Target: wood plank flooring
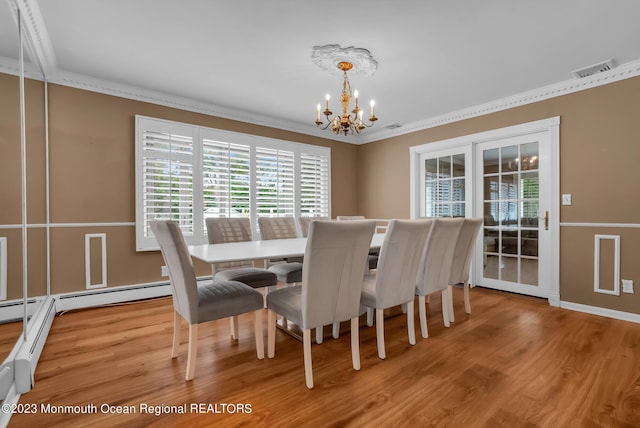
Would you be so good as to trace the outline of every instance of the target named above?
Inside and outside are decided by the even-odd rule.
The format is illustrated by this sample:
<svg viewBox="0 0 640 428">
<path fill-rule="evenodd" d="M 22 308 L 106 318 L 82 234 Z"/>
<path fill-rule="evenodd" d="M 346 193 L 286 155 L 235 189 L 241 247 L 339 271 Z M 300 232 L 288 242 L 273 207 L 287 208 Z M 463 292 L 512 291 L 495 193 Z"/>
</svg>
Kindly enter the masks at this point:
<svg viewBox="0 0 640 428">
<path fill-rule="evenodd" d="M 4 361 L 4 360 L 12 350 L 16 342 L 21 335 L 23 330 L 23 321 L 15 321 L 17 322 L 12 322 L 0 324 L 0 362 Z"/>
<path fill-rule="evenodd" d="M 183 326 L 182 354 L 176 359 L 170 359 L 172 316 L 171 300 L 166 298 L 114 307 L 93 309 L 63 314 L 55 319 L 36 374 L 35 388 L 21 398 L 21 403 L 36 405 L 38 413 L 13 415 L 9 427 L 203 426 L 340 427 L 380 426 L 501 427 L 640 427 L 640 325 L 551 307 L 543 300 L 477 288 L 471 290 L 473 314 L 465 315 L 461 289 L 454 289 L 456 322 L 447 330 L 442 324 L 439 297 L 432 298 L 428 317 L 430 337 L 422 340 L 416 318 L 417 345 L 409 346 L 404 315 L 385 320 L 387 360 L 378 360 L 374 328 L 360 328 L 362 368 L 358 373 L 352 369 L 348 333 L 336 340 L 327 338 L 323 344 L 312 347 L 315 388 L 309 391 L 305 386 L 301 343 L 278 331 L 275 358 L 261 361 L 255 358 L 252 314 L 240 317 L 240 341 L 230 340 L 228 320 L 201 325 L 195 380 L 185 382 L 187 325 Z M 97 406 L 95 413 L 42 413 L 42 405 L 60 406 Z M 170 413 L 144 413 L 144 406 L 186 406 L 186 414 Z M 102 413 L 102 404 L 136 410 L 133 414 Z M 192 405 L 206 413 L 197 413 Z"/>
</svg>

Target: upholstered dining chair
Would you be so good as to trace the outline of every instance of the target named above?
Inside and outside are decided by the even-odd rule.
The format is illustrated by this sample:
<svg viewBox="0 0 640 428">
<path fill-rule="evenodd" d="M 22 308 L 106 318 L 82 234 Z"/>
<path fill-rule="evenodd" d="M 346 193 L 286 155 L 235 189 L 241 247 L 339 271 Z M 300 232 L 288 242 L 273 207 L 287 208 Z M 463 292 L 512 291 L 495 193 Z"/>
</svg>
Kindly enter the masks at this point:
<svg viewBox="0 0 640 428">
<path fill-rule="evenodd" d="M 239 281 L 253 288 L 258 288 L 269 287 L 277 285 L 278 280 L 276 274 L 265 269 L 254 267 L 252 261 L 239 261 L 237 262 L 231 262 L 212 264 L 212 273 L 215 281 Z M 250 218 L 216 218 L 210 217 L 205 220 L 209 244 L 252 241 Z M 231 317 L 231 333 L 233 338 L 237 339 L 237 317 Z"/>
<path fill-rule="evenodd" d="M 465 218 L 462 225 L 456 244 L 452 264 L 448 289 L 449 307 L 449 321 L 455 321 L 453 305 L 453 300 L 452 285 L 463 284 L 465 310 L 467 314 L 471 313 L 469 290 L 469 285 L 470 267 L 473 253 L 473 249 L 483 222 L 483 218 Z"/>
<path fill-rule="evenodd" d="M 198 324 L 250 312 L 255 312 L 254 324 L 257 358 L 264 359 L 264 342 L 262 324 L 263 297 L 261 293 L 245 284 L 235 281 L 226 281 L 203 285 L 198 285 L 191 257 L 178 224 L 168 220 L 155 220 L 150 222 L 151 228 L 159 244 L 165 262 L 168 268 L 172 293 L 174 312 L 174 327 L 171 357 L 176 359 L 180 340 L 180 325 L 183 318 L 189 325 L 189 341 L 186 374 L 186 380 L 192 380 L 194 376 L 197 351 Z"/>
<path fill-rule="evenodd" d="M 368 257 L 368 266 L 369 272 L 377 267 L 379 256 L 379 249 L 370 250 Z M 340 221 L 363 220 L 366 218 L 364 216 L 356 215 L 338 215 L 335 220 Z M 367 326 L 373 326 L 373 309 L 369 308 L 367 310 Z M 339 325 L 333 325 L 333 337 L 338 339 L 339 335 Z"/>
<path fill-rule="evenodd" d="M 414 311 L 415 285 L 426 241 L 434 220 L 390 220 L 380 252 L 377 271 L 373 274 L 365 275 L 361 299 L 361 304 L 376 311 L 376 330 L 378 355 L 381 360 L 386 358 L 384 334 L 384 310 L 399 305 L 406 305 L 408 336 L 410 345 L 415 345 Z"/>
<path fill-rule="evenodd" d="M 305 238 L 308 236 L 308 232 L 310 223 L 315 220 L 331 220 L 327 217 L 317 217 L 301 216 L 303 217 L 298 217 L 298 222 L 300 230 L 301 236 Z"/>
<path fill-rule="evenodd" d="M 370 250 L 368 261 L 369 270 L 376 269 L 378 261 L 379 255 L 378 250 Z M 351 216 L 341 215 L 336 217 L 336 221 L 346 221 L 359 220 L 363 220 L 366 218 L 363 216 Z"/>
<path fill-rule="evenodd" d="M 311 329 L 320 328 L 324 325 L 350 320 L 351 324 L 351 340 L 352 362 L 354 370 L 360 370 L 359 337 L 359 316 L 364 312 L 361 308 L 360 299 L 366 260 L 376 223 L 371 221 L 336 222 L 329 221 L 315 221 L 311 223 L 304 256 L 302 286 L 282 288 L 267 294 L 268 322 L 268 338 L 267 353 L 270 359 L 275 355 L 276 314 L 281 315 L 297 324 L 302 329 L 304 362 L 306 384 L 308 388 L 313 388 L 313 378 L 311 352 Z"/>
<path fill-rule="evenodd" d="M 422 255 L 421 265 L 418 274 L 416 290 L 419 300 L 419 314 L 422 338 L 427 338 L 428 334 L 425 296 L 441 291 L 442 301 L 442 314 L 445 327 L 449 327 L 449 319 L 448 315 L 450 307 L 448 303 L 448 288 L 455 247 L 463 222 L 463 218 L 435 218 Z"/>
<path fill-rule="evenodd" d="M 294 217 L 259 217 L 258 222 L 262 240 L 298 238 L 298 234 Z M 266 260 L 267 268 L 272 272 L 276 274 L 278 281 L 287 284 L 295 284 L 302 280 L 302 258 L 294 258 L 296 259 L 274 260 Z"/>
<path fill-rule="evenodd" d="M 258 222 L 260 230 L 261 238 L 265 240 L 297 238 L 298 234 L 294 217 L 259 217 Z M 265 260 L 265 268 L 277 275 L 277 280 L 287 286 L 294 285 L 302 281 L 302 257 L 291 258 L 276 260 Z M 282 317 L 282 323 L 285 328 L 288 328 L 287 318 Z"/>
</svg>

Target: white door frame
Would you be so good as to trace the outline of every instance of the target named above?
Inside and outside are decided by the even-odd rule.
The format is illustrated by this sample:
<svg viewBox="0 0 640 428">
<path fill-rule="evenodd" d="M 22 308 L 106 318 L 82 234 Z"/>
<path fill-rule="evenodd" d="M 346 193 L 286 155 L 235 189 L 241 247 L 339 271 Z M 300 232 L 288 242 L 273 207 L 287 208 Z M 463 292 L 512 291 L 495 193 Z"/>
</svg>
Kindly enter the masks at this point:
<svg viewBox="0 0 640 428">
<path fill-rule="evenodd" d="M 420 160 L 421 155 L 427 153 L 431 154 L 444 150 L 459 148 L 461 152 L 466 150 L 473 149 L 480 143 L 541 132 L 548 132 L 550 143 L 551 159 L 549 159 L 551 167 L 551 205 L 549 211 L 549 231 L 551 246 L 550 268 L 543 271 L 539 278 L 540 282 L 544 281 L 549 284 L 548 301 L 551 306 L 560 306 L 559 284 L 560 244 L 559 235 L 560 215 L 560 185 L 559 181 L 560 165 L 559 153 L 560 140 L 559 136 L 560 116 L 550 118 L 473 134 L 453 138 L 411 147 L 410 152 L 410 218 L 420 218 L 421 185 L 419 173 L 421 169 Z M 471 212 L 473 217 L 482 217 L 482 206 L 476 205 L 476 186 L 467 189 L 472 206 Z M 476 178 L 476 160 L 472 158 L 469 164 L 472 169 L 470 176 Z M 482 263 L 474 263 L 475 268 L 471 280 L 478 275 L 478 270 Z M 477 245 L 480 249 L 483 243 L 478 239 Z M 472 156 L 475 157 L 475 150 L 472 150 Z"/>
</svg>

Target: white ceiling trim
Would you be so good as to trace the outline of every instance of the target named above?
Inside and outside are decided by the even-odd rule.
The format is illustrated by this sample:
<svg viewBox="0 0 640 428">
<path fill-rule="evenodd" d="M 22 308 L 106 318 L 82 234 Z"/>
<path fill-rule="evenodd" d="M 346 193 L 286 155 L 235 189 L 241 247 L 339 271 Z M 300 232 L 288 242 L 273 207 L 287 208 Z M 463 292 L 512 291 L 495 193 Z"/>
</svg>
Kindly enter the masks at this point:
<svg viewBox="0 0 640 428">
<path fill-rule="evenodd" d="M 38 63 L 46 80 L 50 80 L 55 75 L 57 68 L 55 54 L 48 32 L 41 14 L 37 0 L 8 0 L 12 10 L 19 9 L 23 19 L 24 31 L 34 58 L 31 58 Z"/>
<path fill-rule="evenodd" d="M 510 96 L 427 119 L 409 124 L 390 130 L 383 130 L 367 135 L 362 144 L 416 132 L 435 127 L 516 107 L 600 86 L 633 77 L 640 76 L 640 59 L 622 65 L 608 71 L 596 74 L 583 78 L 576 78 Z"/>
<path fill-rule="evenodd" d="M 215 116 L 314 136 L 359 145 L 390 138 L 504 110 L 592 88 L 634 77 L 640 76 L 640 59 L 619 66 L 611 70 L 583 78 L 576 78 L 478 105 L 455 111 L 402 126 L 392 130 L 384 129 L 370 130 L 356 137 L 339 135 L 308 126 L 294 124 L 271 117 L 256 115 L 211 104 L 198 102 L 191 99 L 172 96 L 167 94 L 100 80 L 68 72 L 59 71 L 54 83 L 126 98 L 133 99 Z"/>
<path fill-rule="evenodd" d="M 214 116 L 222 118 L 290 131 L 327 139 L 359 145 L 399 136 L 520 106 L 596 87 L 634 77 L 640 76 L 640 59 L 619 66 L 611 70 L 580 79 L 576 78 L 489 102 L 408 124 L 392 130 L 385 129 L 371 130 L 356 137 L 338 135 L 308 126 L 299 125 L 273 118 L 249 113 L 159 92 L 93 78 L 70 72 L 59 70 L 49 82 L 105 94 Z M 0 72 L 17 75 L 17 61 L 0 56 Z M 35 74 L 29 77 L 42 79 Z"/>
</svg>

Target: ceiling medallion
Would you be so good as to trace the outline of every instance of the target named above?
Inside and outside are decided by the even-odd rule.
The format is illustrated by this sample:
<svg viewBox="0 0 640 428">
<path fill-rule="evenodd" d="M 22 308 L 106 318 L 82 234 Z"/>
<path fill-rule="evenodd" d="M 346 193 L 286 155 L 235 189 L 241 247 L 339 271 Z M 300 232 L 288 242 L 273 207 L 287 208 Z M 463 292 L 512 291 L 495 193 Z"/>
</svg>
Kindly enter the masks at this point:
<svg viewBox="0 0 640 428">
<path fill-rule="evenodd" d="M 363 110 L 359 108 L 358 91 L 352 91 L 347 75 L 348 70 L 354 73 L 359 70 L 361 74 L 370 76 L 377 70 L 377 63 L 372 57 L 369 51 L 365 49 L 351 47 L 343 49 L 338 45 L 314 46 L 312 58 L 315 63 L 324 70 L 331 71 L 337 70 L 343 73 L 343 85 L 341 93 L 342 115 L 334 114 L 329 108 L 330 94 L 326 94 L 326 108 L 322 113 L 320 104 L 317 105 L 317 116 L 315 122 L 318 127 L 324 130 L 330 127 L 331 131 L 335 134 L 358 134 L 367 127 L 371 127 L 378 119 L 375 115 L 374 110 L 375 102 L 371 99 L 370 106 L 370 116 L 367 124 L 363 120 Z M 355 108 L 349 112 L 351 97 L 355 99 Z M 321 118 L 321 113 L 325 115 L 327 122 L 326 126 Z"/>
<path fill-rule="evenodd" d="M 350 62 L 353 66 L 351 71 L 351 75 L 358 75 L 371 76 L 376 72 L 378 64 L 367 49 L 351 47 L 342 48 L 338 45 L 333 44 L 322 46 L 314 46 L 312 53 L 312 61 L 323 70 L 333 74 L 340 74 L 339 62 Z"/>
</svg>

